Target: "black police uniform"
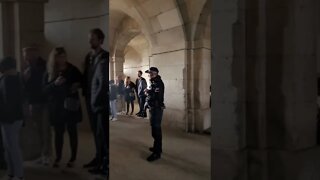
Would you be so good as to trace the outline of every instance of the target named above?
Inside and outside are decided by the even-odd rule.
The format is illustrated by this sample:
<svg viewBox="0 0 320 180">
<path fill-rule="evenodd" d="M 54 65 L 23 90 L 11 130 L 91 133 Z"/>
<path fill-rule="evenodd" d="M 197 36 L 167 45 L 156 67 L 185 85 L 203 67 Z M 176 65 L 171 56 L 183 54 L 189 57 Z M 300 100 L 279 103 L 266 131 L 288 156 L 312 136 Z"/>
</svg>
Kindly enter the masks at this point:
<svg viewBox="0 0 320 180">
<path fill-rule="evenodd" d="M 150 114 L 150 122 L 152 130 L 152 136 L 154 139 L 154 143 L 153 148 L 149 149 L 153 152 L 153 155 L 160 157 L 160 156 L 162 152 L 162 134 L 161 125 L 163 113 L 164 107 L 165 109 L 164 100 L 164 93 L 165 87 L 163 82 L 160 76 L 159 75 L 154 78 L 151 79 L 151 86 L 150 90 L 148 90 L 146 99 Z M 152 161 L 152 154 L 148 159 L 148 160 Z"/>
</svg>

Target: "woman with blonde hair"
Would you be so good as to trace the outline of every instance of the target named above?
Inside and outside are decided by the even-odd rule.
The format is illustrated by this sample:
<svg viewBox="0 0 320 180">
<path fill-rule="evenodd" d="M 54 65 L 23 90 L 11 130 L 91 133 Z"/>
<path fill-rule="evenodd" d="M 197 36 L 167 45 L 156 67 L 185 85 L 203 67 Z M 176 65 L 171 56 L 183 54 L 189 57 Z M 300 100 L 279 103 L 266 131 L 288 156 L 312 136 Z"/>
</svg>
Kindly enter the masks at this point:
<svg viewBox="0 0 320 180">
<path fill-rule="evenodd" d="M 131 111 L 130 115 L 132 115 L 134 110 L 134 106 L 135 94 L 136 85 L 132 82 L 130 76 L 127 76 L 125 79 L 125 93 L 126 109 L 126 115 L 128 115 L 129 111 L 129 107 L 131 104 Z"/>
<path fill-rule="evenodd" d="M 82 75 L 80 71 L 73 65 L 67 61 L 67 55 L 65 49 L 62 47 L 57 47 L 51 51 L 49 59 L 47 63 L 47 73 L 45 77 L 45 91 L 48 96 L 50 119 L 51 124 L 54 128 L 56 159 L 54 163 L 53 167 L 58 168 L 62 157 L 62 153 L 64 138 L 64 133 L 66 129 L 70 139 L 71 153 L 71 157 L 68 163 L 67 162 L 67 167 L 73 167 L 77 155 L 78 141 L 77 124 L 82 120 L 81 113 L 80 99 L 78 91 L 80 87 L 82 79 Z"/>
</svg>

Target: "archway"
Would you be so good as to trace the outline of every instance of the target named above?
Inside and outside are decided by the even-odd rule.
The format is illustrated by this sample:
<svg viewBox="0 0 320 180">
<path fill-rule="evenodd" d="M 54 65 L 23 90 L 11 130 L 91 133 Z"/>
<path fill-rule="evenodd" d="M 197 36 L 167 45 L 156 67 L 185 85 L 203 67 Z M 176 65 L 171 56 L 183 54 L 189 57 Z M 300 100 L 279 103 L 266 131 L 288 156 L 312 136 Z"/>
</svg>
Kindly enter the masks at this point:
<svg viewBox="0 0 320 180">
<path fill-rule="evenodd" d="M 152 66 L 157 67 L 166 87 L 165 92 L 165 101 L 166 107 L 163 118 L 163 127 L 164 135 L 163 140 L 165 152 L 163 166 L 159 171 L 144 163 L 146 158 L 149 154 L 148 147 L 152 141 L 148 119 L 122 115 L 118 116 L 118 121 L 110 123 L 110 158 L 111 178 L 127 179 L 126 174 L 131 174 L 135 178 L 155 179 L 159 178 L 166 179 L 166 177 L 154 175 L 158 173 L 165 174 L 168 169 L 178 177 L 185 179 L 210 179 L 210 137 L 196 134 L 188 134 L 187 124 L 190 112 L 194 116 L 201 115 L 195 123 L 197 129 L 188 132 L 203 132 L 204 128 L 209 128 L 210 124 L 203 125 L 210 121 L 210 116 L 204 121 L 202 115 L 205 109 L 206 116 L 210 115 L 208 90 L 202 91 L 210 81 L 207 74 L 211 70 L 206 68 L 210 67 L 210 45 L 207 45 L 210 40 L 210 28 L 209 17 L 199 20 L 205 1 L 198 3 L 189 0 L 183 1 L 169 0 L 159 1 L 147 0 L 143 1 L 125 0 L 110 0 L 110 37 L 110 48 L 113 56 L 110 76 L 115 78 L 119 75 L 134 77 L 130 80 L 135 81 L 138 69 L 143 71 Z M 194 99 L 199 103 L 192 104 L 200 107 L 192 111 L 189 99 L 191 90 L 198 96 Z M 189 77 L 202 81 L 197 84 Z M 184 18 L 194 17 L 192 23 Z M 176 164 L 171 158 L 180 159 Z M 199 171 L 198 166 L 203 170 L 198 174 L 193 172 Z M 191 71 L 191 67 L 200 71 Z M 196 84 L 199 88 L 194 88 L 192 84 Z M 191 44 L 198 44 L 192 48 Z M 196 167 L 190 164 L 197 164 Z M 193 155 L 197 153 L 197 158 Z"/>
</svg>

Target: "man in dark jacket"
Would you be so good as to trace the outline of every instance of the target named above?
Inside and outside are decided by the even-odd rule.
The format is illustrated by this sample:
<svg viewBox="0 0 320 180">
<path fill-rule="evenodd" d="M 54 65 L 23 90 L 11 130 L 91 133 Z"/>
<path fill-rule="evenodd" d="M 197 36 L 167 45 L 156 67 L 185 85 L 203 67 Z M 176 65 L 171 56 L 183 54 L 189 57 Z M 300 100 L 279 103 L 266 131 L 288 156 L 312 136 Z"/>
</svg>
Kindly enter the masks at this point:
<svg viewBox="0 0 320 180">
<path fill-rule="evenodd" d="M 147 87 L 147 83 L 145 79 L 145 78 L 142 77 L 142 72 L 140 69 L 138 72 L 138 77 L 136 81 L 136 90 L 139 106 L 140 110 L 139 111 L 136 115 L 142 117 L 146 117 L 146 112 L 144 111 L 144 107 L 146 96 L 144 92 L 144 91 Z"/>
<path fill-rule="evenodd" d="M 52 152 L 50 126 L 49 119 L 46 113 L 47 112 L 46 105 L 46 98 L 43 91 L 43 78 L 46 71 L 46 61 L 39 56 L 39 52 L 37 48 L 33 47 L 27 47 L 23 49 L 23 57 L 26 64 L 27 65 L 23 73 L 24 84 L 25 88 L 24 90 L 26 95 L 26 99 L 29 110 L 30 119 L 36 126 L 37 130 L 37 134 L 40 139 L 40 143 L 41 155 L 40 159 L 38 160 L 40 164 L 48 165 L 51 158 Z"/>
<path fill-rule="evenodd" d="M 3 144 L 6 155 L 6 163 L 7 163 L 9 179 L 13 179 L 15 178 L 20 179 L 24 179 L 23 163 L 23 159 L 21 150 L 19 142 L 20 135 L 20 131 L 23 123 L 23 108 L 22 104 L 23 100 L 22 93 L 22 83 L 19 75 L 16 70 L 16 60 L 10 57 L 0 60 L 0 71 L 2 75 L 0 78 L 0 121 Z"/>
<path fill-rule="evenodd" d="M 162 148 L 162 134 L 161 125 L 163 113 L 164 108 L 165 110 L 164 99 L 164 93 L 165 87 L 163 82 L 160 76 L 158 75 L 159 71 L 156 67 L 149 67 L 151 68 L 145 72 L 150 74 L 151 88 L 152 89 L 147 89 L 145 90 L 148 96 L 147 99 L 147 105 L 149 109 L 150 115 L 150 122 L 152 130 L 152 136 L 154 140 L 154 142 L 153 147 L 149 148 L 149 150 L 153 153 L 146 159 L 150 162 L 154 161 L 160 158 L 161 158 Z"/>
<path fill-rule="evenodd" d="M 100 29 L 94 29 L 90 31 L 89 37 L 92 51 L 88 54 L 86 60 L 84 92 L 86 99 L 91 125 L 95 140 L 96 146 L 96 157 L 89 163 L 83 166 L 86 168 L 93 167 L 89 172 L 95 174 L 100 174 L 108 176 L 109 155 L 108 150 L 109 152 L 109 129 L 108 112 L 109 108 L 108 101 L 108 73 L 109 53 L 101 48 L 101 44 L 102 45 L 105 37 L 103 33 Z"/>
</svg>

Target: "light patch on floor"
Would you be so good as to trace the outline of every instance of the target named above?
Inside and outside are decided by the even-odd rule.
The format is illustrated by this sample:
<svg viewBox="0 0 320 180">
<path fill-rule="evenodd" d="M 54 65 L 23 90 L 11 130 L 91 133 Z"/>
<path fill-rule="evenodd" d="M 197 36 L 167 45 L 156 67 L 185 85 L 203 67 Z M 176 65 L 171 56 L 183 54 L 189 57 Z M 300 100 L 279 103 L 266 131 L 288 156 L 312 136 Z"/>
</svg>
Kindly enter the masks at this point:
<svg viewBox="0 0 320 180">
<path fill-rule="evenodd" d="M 210 152 L 210 136 L 203 135 L 189 134 L 177 129 L 167 128 L 163 129 L 163 151 L 162 159 L 151 163 L 147 162 L 146 159 L 150 153 L 148 149 L 153 143 L 148 119 L 144 119 L 131 116 L 118 116 L 119 121 L 110 122 L 110 180 L 175 180 L 179 179 L 190 180 L 210 180 Z"/>
</svg>

